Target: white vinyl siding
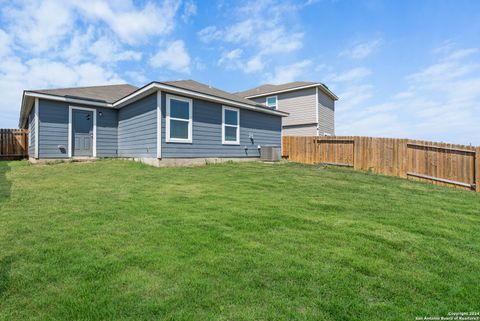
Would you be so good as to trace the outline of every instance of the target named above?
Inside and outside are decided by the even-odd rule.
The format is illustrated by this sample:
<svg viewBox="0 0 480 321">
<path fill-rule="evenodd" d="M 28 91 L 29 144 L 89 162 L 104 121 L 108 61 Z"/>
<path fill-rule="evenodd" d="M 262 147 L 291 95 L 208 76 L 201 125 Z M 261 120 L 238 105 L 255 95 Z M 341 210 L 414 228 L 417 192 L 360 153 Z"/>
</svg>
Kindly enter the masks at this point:
<svg viewBox="0 0 480 321">
<path fill-rule="evenodd" d="M 320 136 L 327 134 L 333 135 L 335 134 L 334 115 L 335 114 L 334 101 L 328 96 L 320 90 L 318 92 L 318 127 Z"/>
<path fill-rule="evenodd" d="M 282 130 L 282 135 L 285 136 L 316 136 L 317 134 L 317 128 L 315 124 L 307 124 L 305 125 L 297 125 L 288 127 L 284 127 Z"/>
<path fill-rule="evenodd" d="M 316 123 L 317 119 L 316 112 L 316 89 L 314 88 L 307 89 L 278 94 L 278 109 L 290 114 L 289 116 L 283 119 L 283 126 L 306 124 L 312 123 Z"/>
</svg>

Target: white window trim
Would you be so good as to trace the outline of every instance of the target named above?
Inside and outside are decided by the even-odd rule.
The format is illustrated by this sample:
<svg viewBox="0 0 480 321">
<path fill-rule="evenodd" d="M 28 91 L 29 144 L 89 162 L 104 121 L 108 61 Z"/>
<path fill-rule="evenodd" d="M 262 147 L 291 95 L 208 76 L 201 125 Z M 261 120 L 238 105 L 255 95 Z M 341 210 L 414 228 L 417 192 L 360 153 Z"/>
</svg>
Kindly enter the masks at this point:
<svg viewBox="0 0 480 321">
<path fill-rule="evenodd" d="M 97 156 L 97 110 L 92 108 L 79 107 L 75 106 L 69 106 L 69 112 L 68 135 L 68 157 L 71 158 L 73 153 L 72 148 L 73 148 L 72 139 L 72 132 L 73 128 L 72 121 L 72 112 L 74 109 L 77 110 L 81 110 L 92 111 L 93 113 L 93 137 L 92 156 L 95 157 Z"/>
<path fill-rule="evenodd" d="M 265 100 L 265 105 L 268 107 L 272 108 L 274 106 L 269 106 L 268 103 L 268 99 L 271 98 L 275 98 L 276 102 L 275 107 L 274 105 L 275 109 L 278 109 L 278 96 L 276 95 L 272 95 L 274 96 L 267 96 Z"/>
<path fill-rule="evenodd" d="M 223 106 L 222 104 L 222 144 L 225 145 L 240 145 L 240 109 L 238 108 Z M 237 112 L 237 125 L 235 126 L 233 125 L 225 124 L 225 110 L 231 110 Z M 237 131 L 236 132 L 236 141 L 226 141 L 225 138 L 225 128 L 226 126 L 231 127 L 236 127 Z"/>
<path fill-rule="evenodd" d="M 192 143 L 193 125 L 192 127 L 193 120 L 192 122 L 193 117 L 192 116 L 193 104 L 192 99 L 187 98 L 169 94 L 167 94 L 166 97 L 166 143 Z M 170 138 L 170 120 L 187 121 L 184 119 L 170 117 L 170 103 L 171 99 L 173 99 L 189 103 L 189 108 L 188 131 L 188 139 L 178 138 Z"/>
</svg>

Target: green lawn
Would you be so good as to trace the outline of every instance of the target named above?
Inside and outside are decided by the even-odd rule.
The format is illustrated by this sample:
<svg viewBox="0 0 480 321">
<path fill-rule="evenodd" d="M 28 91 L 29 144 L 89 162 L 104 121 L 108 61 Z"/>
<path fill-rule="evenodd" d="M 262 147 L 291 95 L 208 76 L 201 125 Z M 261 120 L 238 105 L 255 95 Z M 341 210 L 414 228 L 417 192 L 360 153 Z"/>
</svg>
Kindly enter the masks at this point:
<svg viewBox="0 0 480 321">
<path fill-rule="evenodd" d="M 133 162 L 108 160 L 97 162 L 31 166 L 24 162 L 0 162 L 0 320 L 94 320 L 392 320 L 414 320 L 415 316 L 445 316 L 449 312 L 480 311 L 480 194 L 338 168 L 283 163 L 274 165 L 254 163 L 212 165 L 192 168 L 155 168 Z"/>
</svg>

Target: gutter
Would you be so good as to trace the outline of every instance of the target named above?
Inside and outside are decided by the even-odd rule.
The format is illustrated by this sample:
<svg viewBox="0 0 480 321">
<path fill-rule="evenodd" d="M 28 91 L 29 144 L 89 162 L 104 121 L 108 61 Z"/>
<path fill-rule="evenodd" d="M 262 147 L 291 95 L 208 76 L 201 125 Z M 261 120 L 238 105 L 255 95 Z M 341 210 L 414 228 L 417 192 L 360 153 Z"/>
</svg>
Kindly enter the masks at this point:
<svg viewBox="0 0 480 321">
<path fill-rule="evenodd" d="M 248 104 L 199 92 L 192 90 L 185 89 L 159 82 L 151 82 L 128 95 L 112 103 L 78 98 L 61 96 L 57 95 L 40 93 L 33 91 L 24 91 L 22 98 L 21 112 L 19 124 L 19 128 L 24 128 L 26 121 L 26 114 L 31 111 L 26 111 L 25 100 L 26 97 L 39 98 L 76 104 L 81 104 L 101 107 L 118 109 L 133 101 L 136 101 L 136 97 L 143 98 L 142 94 L 148 95 L 150 91 L 152 92 L 158 90 L 170 92 L 210 101 L 216 102 L 227 105 L 283 117 L 287 117 L 289 113 L 284 112 L 277 110 L 271 110 L 266 108 Z"/>
<path fill-rule="evenodd" d="M 132 99 L 139 95 L 143 93 L 148 93 L 149 91 L 158 90 L 181 94 L 200 99 L 213 101 L 231 106 L 247 109 L 253 110 L 259 112 L 285 117 L 289 115 L 289 113 L 284 112 L 276 110 L 271 110 L 266 108 L 248 104 L 234 101 L 229 99 L 216 96 L 174 86 L 165 84 L 160 82 L 153 82 L 141 88 L 131 94 L 120 99 L 113 103 L 113 107 L 117 108 L 121 108 L 128 102 Z"/>
</svg>

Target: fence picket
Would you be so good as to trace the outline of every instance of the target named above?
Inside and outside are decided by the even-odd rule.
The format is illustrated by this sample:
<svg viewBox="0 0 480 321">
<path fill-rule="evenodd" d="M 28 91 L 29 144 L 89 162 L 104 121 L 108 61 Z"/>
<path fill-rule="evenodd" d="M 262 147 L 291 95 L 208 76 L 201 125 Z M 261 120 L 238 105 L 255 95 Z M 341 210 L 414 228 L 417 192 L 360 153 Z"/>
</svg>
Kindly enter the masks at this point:
<svg viewBox="0 0 480 321">
<path fill-rule="evenodd" d="M 404 139 L 382 138 L 351 136 L 316 137 L 308 136 L 285 136 L 282 141 L 283 156 L 295 162 L 306 163 L 326 163 L 352 166 L 356 169 L 370 170 L 376 173 L 429 182 L 436 184 L 465 189 L 474 189 L 480 192 L 480 147 L 469 146 Z"/>
<path fill-rule="evenodd" d="M 28 157 L 28 130 L 18 129 L 0 129 L 0 160 L 22 159 Z"/>
</svg>

